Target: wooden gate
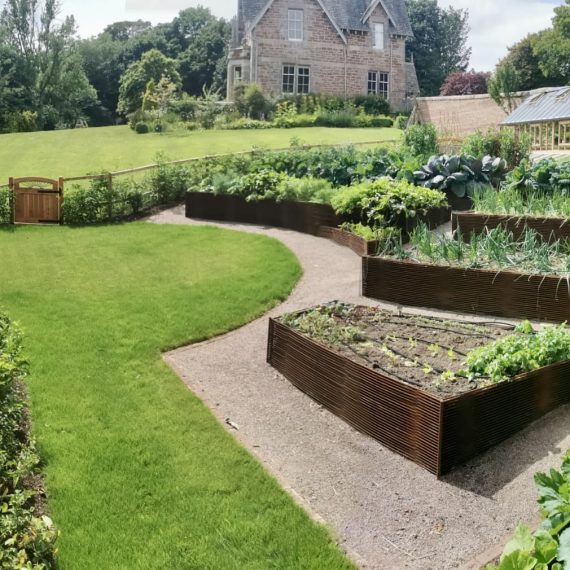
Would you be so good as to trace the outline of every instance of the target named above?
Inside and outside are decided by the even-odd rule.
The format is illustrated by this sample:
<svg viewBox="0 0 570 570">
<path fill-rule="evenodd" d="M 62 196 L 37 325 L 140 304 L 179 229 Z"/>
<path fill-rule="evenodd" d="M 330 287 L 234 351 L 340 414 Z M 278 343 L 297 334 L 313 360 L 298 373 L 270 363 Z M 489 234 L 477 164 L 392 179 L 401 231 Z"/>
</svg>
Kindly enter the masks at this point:
<svg viewBox="0 0 570 570">
<path fill-rule="evenodd" d="M 20 224 L 57 224 L 61 222 L 61 208 L 63 196 L 63 180 L 54 180 L 43 178 L 29 177 L 17 179 L 11 178 L 9 184 L 13 197 L 13 223 Z"/>
</svg>

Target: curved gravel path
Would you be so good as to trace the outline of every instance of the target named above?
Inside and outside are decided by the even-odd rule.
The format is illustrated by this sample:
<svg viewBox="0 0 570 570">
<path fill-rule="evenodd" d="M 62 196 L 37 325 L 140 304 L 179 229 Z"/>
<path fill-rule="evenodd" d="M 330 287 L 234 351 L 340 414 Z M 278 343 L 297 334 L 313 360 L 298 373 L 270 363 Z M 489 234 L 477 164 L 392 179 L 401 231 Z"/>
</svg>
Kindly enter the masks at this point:
<svg viewBox="0 0 570 570">
<path fill-rule="evenodd" d="M 165 359 L 220 420 L 312 514 L 329 525 L 343 547 L 363 568 L 437 570 L 456 568 L 500 542 L 519 520 L 534 521 L 537 517 L 533 473 L 558 465 L 562 451 L 570 447 L 570 418 L 568 407 L 560 408 L 523 432 L 439 481 L 421 468 L 384 448 L 381 444 L 357 432 L 304 395 L 266 364 L 267 320 L 267 315 L 239 330 L 208 342 L 180 349 L 165 355 Z M 233 229 L 264 234 L 280 240 L 296 254 L 304 269 L 304 277 L 289 299 L 270 314 L 276 315 L 336 299 L 345 301 L 379 305 L 359 297 L 360 259 L 349 250 L 326 240 L 285 230 L 226 224 L 214 224 Z M 184 217 L 184 209 L 180 207 L 159 214 L 150 219 L 155 223 L 200 224 Z"/>
</svg>

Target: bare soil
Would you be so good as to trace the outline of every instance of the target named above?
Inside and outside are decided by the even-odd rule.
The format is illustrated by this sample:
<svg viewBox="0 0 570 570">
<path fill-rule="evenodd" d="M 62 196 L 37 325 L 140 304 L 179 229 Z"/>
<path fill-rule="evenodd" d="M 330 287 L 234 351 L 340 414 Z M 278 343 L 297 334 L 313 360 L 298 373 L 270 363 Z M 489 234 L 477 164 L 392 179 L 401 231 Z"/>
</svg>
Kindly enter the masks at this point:
<svg viewBox="0 0 570 570">
<path fill-rule="evenodd" d="M 488 383 L 486 378 L 469 379 L 463 370 L 465 366 L 464 360 L 468 353 L 492 342 L 513 329 L 513 327 L 486 326 L 415 315 L 400 315 L 371 307 L 333 303 L 281 319 L 292 328 L 321 343 L 345 357 L 402 381 L 444 397 L 449 397 L 476 389 Z M 328 334 L 326 329 L 320 330 L 314 326 L 314 315 L 333 319 L 339 334 Z"/>
</svg>

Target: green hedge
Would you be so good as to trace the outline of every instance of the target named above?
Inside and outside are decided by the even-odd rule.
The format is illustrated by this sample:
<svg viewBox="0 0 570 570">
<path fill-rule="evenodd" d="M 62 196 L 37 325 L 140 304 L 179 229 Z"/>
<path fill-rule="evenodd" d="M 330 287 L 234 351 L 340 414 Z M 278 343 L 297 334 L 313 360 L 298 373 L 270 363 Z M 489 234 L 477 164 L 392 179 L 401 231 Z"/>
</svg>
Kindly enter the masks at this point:
<svg viewBox="0 0 570 570">
<path fill-rule="evenodd" d="M 0 312 L 0 491 L 2 495 L 2 512 L 0 516 L 0 567 L 15 570 L 47 570 L 55 568 L 55 545 L 57 534 L 50 519 L 40 511 L 42 505 L 37 501 L 38 491 L 30 486 L 37 482 L 39 471 L 39 461 L 34 442 L 29 432 L 29 420 L 26 413 L 25 391 L 23 382 L 26 375 L 26 368 L 22 356 L 22 338 L 19 330 L 4 313 Z"/>
<path fill-rule="evenodd" d="M 0 188 L 0 225 L 9 224 L 11 220 L 12 202 L 11 200 L 12 194 L 8 188 Z"/>
</svg>

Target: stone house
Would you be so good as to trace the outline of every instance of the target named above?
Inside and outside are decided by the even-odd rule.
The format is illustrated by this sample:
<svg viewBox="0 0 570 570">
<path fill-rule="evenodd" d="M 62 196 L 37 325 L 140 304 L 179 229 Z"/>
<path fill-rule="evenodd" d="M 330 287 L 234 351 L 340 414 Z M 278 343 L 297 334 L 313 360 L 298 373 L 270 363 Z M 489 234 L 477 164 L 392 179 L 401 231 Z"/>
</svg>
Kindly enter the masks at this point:
<svg viewBox="0 0 570 570">
<path fill-rule="evenodd" d="M 232 98 L 233 87 L 240 82 L 257 82 L 273 99 L 288 95 L 313 93 L 348 96 L 374 93 L 386 97 L 395 109 L 410 108 L 419 90 L 414 64 L 406 61 L 405 48 L 407 38 L 412 36 L 405 0 L 238 0 L 238 14 L 234 24 L 233 42 L 228 65 L 228 98 Z"/>
</svg>

